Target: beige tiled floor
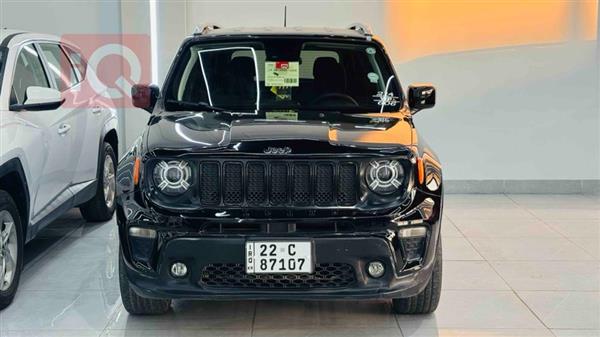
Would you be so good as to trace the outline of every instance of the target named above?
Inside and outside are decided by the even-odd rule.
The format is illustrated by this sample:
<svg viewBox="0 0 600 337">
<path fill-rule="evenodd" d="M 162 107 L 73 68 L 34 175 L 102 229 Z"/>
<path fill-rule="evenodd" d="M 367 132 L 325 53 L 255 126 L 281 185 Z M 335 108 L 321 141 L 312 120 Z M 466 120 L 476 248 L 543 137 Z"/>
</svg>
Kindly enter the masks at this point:
<svg viewBox="0 0 600 337">
<path fill-rule="evenodd" d="M 117 240 L 114 221 L 98 225 L 84 224 L 77 211 L 72 211 L 55 223 L 27 247 L 25 268 L 20 289 L 14 304 L 0 313 L 0 336 L 63 337 L 113 336 L 117 337 L 268 336 L 344 336 L 487 337 L 583 337 L 600 336 L 600 199 L 582 195 L 447 195 L 443 228 L 444 268 L 443 292 L 440 306 L 435 314 L 422 316 L 392 315 L 389 303 L 382 301 L 348 301 L 314 302 L 274 301 L 201 302 L 177 301 L 171 313 L 157 317 L 132 317 L 127 314 L 120 301 L 116 271 Z"/>
</svg>

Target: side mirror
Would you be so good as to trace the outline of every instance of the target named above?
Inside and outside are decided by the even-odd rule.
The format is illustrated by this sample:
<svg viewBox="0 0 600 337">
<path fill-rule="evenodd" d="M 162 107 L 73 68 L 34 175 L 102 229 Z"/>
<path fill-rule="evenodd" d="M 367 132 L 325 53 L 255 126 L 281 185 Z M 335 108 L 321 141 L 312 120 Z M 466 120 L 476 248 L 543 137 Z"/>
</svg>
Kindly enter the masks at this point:
<svg viewBox="0 0 600 337">
<path fill-rule="evenodd" d="M 52 88 L 33 86 L 31 86 L 26 89 L 26 100 L 21 104 L 13 104 L 8 108 L 12 111 L 17 111 L 26 110 L 30 111 L 51 110 L 57 109 L 59 107 L 63 104 L 64 100 L 58 90 Z"/>
<path fill-rule="evenodd" d="M 157 99 L 159 95 L 159 89 L 156 85 L 140 84 L 135 84 L 131 90 L 132 98 L 132 102 L 134 106 L 145 110 L 151 113 L 156 103 Z"/>
<path fill-rule="evenodd" d="M 436 96 L 436 91 L 434 86 L 429 84 L 421 84 L 419 85 L 410 85 L 408 88 L 408 104 L 412 112 L 412 114 L 416 114 L 419 110 L 431 108 L 435 106 Z"/>
</svg>

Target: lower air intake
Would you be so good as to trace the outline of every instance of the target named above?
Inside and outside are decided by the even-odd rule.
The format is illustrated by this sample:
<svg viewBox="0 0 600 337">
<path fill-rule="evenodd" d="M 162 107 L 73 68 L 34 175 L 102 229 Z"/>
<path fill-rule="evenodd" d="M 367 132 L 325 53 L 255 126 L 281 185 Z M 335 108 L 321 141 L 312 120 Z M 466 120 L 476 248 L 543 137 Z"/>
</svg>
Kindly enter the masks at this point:
<svg viewBox="0 0 600 337">
<path fill-rule="evenodd" d="M 351 265 L 340 263 L 332 263 L 328 264 L 316 264 L 314 274 L 246 274 L 245 267 L 243 264 L 209 264 L 203 268 L 200 282 L 203 287 L 210 288 L 227 288 L 232 289 L 236 288 L 255 289 L 303 289 L 326 288 L 341 288 L 350 287 L 354 285 L 356 281 L 354 269 Z"/>
</svg>

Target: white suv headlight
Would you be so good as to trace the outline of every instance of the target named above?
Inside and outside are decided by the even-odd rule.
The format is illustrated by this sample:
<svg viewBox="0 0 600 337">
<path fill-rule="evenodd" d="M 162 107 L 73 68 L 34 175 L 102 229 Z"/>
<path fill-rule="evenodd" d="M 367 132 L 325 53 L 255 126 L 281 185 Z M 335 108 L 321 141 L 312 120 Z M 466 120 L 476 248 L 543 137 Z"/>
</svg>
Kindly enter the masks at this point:
<svg viewBox="0 0 600 337">
<path fill-rule="evenodd" d="M 369 187 L 373 192 L 386 195 L 394 193 L 402 186 L 402 182 L 404 178 L 404 169 L 397 160 L 375 160 L 370 162 L 370 165 L 366 173 L 366 181 Z"/>
<path fill-rule="evenodd" d="M 191 184 L 192 175 L 191 172 L 191 167 L 187 161 L 179 160 L 173 160 L 171 161 L 161 161 L 154 167 L 153 176 L 155 185 L 165 194 L 174 195 L 181 194 L 188 190 Z"/>
</svg>

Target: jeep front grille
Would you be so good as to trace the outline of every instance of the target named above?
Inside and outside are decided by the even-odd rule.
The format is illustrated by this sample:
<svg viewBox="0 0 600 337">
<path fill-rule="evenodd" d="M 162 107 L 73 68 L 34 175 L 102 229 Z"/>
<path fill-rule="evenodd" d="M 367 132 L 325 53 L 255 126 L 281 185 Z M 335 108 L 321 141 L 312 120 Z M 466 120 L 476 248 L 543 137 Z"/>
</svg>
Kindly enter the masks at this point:
<svg viewBox="0 0 600 337">
<path fill-rule="evenodd" d="M 359 179 L 358 163 L 354 162 L 320 161 L 270 161 L 207 160 L 199 162 L 199 195 L 201 204 L 209 206 L 252 207 L 274 207 L 351 206 L 356 205 Z"/>
</svg>

